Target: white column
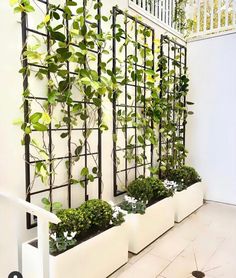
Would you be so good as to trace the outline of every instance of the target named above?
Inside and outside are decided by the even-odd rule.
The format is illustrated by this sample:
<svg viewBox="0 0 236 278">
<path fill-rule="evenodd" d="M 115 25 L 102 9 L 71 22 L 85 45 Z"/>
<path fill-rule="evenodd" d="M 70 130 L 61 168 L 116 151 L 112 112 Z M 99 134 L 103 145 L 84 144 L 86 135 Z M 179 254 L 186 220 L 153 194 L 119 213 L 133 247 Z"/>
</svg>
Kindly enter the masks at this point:
<svg viewBox="0 0 236 278">
<path fill-rule="evenodd" d="M 41 276 L 39 277 L 48 278 L 49 278 L 49 225 L 48 221 L 39 218 L 38 221 L 38 247 L 40 256 L 41 264 L 41 268 L 39 271 L 41 270 Z"/>
</svg>

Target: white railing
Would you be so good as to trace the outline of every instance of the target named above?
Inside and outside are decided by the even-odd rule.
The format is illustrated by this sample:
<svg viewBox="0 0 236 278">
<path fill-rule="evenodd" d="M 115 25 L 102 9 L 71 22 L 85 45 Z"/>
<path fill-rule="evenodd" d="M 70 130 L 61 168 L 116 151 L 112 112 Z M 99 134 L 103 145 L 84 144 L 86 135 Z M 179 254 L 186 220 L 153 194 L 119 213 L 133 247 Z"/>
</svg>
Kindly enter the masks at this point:
<svg viewBox="0 0 236 278">
<path fill-rule="evenodd" d="M 186 19 L 189 23 L 184 25 L 192 26 L 190 30 L 181 31 L 181 27 L 175 19 L 176 17 L 176 0 L 129 0 L 129 7 L 142 15 L 153 21 L 174 35 L 180 37 L 188 35 L 190 37 L 199 37 L 227 31 L 231 31 L 236 29 L 236 0 L 188 0 L 185 11 L 186 13 Z"/>
<path fill-rule="evenodd" d="M 235 18 L 236 12 L 236 0 L 192 0 L 186 8 L 186 12 L 189 18 L 193 20 L 193 26 L 191 34 L 191 37 L 196 37 L 213 34 L 219 33 L 221 32 L 234 30 L 236 27 L 236 22 Z"/>
<path fill-rule="evenodd" d="M 40 277 L 45 278 L 49 278 L 49 223 L 59 224 L 60 220 L 56 215 L 45 210 L 37 206 L 23 200 L 19 198 L 14 197 L 6 193 L 1 193 L 0 191 L 0 198 L 2 198 L 9 202 L 9 206 L 14 206 L 17 208 L 15 209 L 20 209 L 33 215 L 37 216 L 38 230 L 38 247 L 40 255 L 41 262 L 42 268 L 42 269 L 37 270 L 41 273 Z"/>
<path fill-rule="evenodd" d="M 182 36 L 179 25 L 175 22 L 175 20 L 176 0 L 129 0 L 129 7 L 134 10 L 138 13 L 152 21 L 156 23 L 174 35 L 183 37 Z"/>
</svg>

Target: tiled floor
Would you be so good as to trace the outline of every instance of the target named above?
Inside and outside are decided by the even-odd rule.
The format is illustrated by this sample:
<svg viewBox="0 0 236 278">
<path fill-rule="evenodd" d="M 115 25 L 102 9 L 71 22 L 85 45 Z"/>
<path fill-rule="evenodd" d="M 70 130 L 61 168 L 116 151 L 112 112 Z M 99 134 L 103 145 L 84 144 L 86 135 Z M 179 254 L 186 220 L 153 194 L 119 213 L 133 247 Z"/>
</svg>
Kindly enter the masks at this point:
<svg viewBox="0 0 236 278">
<path fill-rule="evenodd" d="M 200 270 L 205 273 L 205 278 L 236 278 L 236 207 L 232 206 L 215 203 L 207 203 L 200 209 L 168 232 L 145 249 L 139 254 L 135 256 L 130 254 L 129 263 L 120 269 L 110 277 L 113 278 L 189 278 L 193 277 L 191 273 L 195 270 Z"/>
</svg>

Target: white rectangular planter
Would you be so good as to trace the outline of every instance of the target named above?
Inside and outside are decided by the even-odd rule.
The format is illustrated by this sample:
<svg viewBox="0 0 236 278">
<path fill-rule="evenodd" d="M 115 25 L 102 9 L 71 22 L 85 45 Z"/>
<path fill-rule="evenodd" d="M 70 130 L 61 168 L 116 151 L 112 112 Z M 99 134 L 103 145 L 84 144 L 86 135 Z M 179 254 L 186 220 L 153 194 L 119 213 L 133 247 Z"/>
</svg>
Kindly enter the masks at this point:
<svg viewBox="0 0 236 278">
<path fill-rule="evenodd" d="M 142 214 L 129 214 L 126 216 L 126 220 L 128 228 L 129 246 L 129 251 L 136 254 L 138 253 L 148 245 L 168 230 L 174 226 L 174 207 L 173 198 L 169 197 L 162 200 L 158 202 L 147 208 L 145 214 L 141 215 Z"/>
<path fill-rule="evenodd" d="M 176 222 L 180 222 L 185 218 L 196 210 L 203 205 L 203 195 L 204 197 L 203 190 L 203 184 L 200 182 L 198 182 L 187 188 L 187 189 L 180 192 L 176 192 L 174 196 L 175 210 L 175 220 Z"/>
<path fill-rule="evenodd" d="M 84 242 L 57 256 L 50 256 L 50 278 L 104 278 L 126 263 L 128 260 L 128 247 L 127 226 L 125 222 L 120 226 L 114 227 Z M 22 250 L 23 270 L 23 278 L 41 278 L 43 277 L 39 277 L 40 259 L 38 249 L 34 247 L 27 242 L 23 244 Z"/>
</svg>

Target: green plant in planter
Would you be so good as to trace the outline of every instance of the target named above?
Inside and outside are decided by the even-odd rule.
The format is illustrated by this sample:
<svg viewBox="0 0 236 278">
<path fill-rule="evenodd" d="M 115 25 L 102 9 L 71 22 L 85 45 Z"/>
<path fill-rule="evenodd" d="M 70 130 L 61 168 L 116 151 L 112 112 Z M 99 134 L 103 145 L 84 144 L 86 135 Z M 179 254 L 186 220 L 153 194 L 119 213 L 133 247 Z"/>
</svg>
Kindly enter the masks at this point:
<svg viewBox="0 0 236 278">
<path fill-rule="evenodd" d="M 90 228 L 91 222 L 88 216 L 85 211 L 78 209 L 64 209 L 57 212 L 57 214 L 58 218 L 62 221 L 58 224 L 50 224 L 50 231 L 52 234 L 55 233 L 59 236 L 64 236 L 62 235 L 66 232 L 71 233 L 76 232 L 78 236 L 81 232 L 87 231 Z"/>
<path fill-rule="evenodd" d="M 147 180 L 146 181 L 150 186 L 152 188 L 153 196 L 151 200 L 151 202 L 156 202 L 163 199 L 168 197 L 173 196 L 173 191 L 170 187 L 169 189 L 165 187 L 162 181 L 156 177 L 149 177 L 145 179 Z"/>
<path fill-rule="evenodd" d="M 172 169 L 165 173 L 165 177 L 169 180 L 171 181 L 175 181 L 178 185 L 177 191 L 181 191 L 194 184 L 201 181 L 201 178 L 197 172 L 193 167 L 186 166 L 182 166 L 182 167 L 176 169 Z"/>
<path fill-rule="evenodd" d="M 153 192 L 152 188 L 145 178 L 141 177 L 139 177 L 139 178 L 130 183 L 127 189 L 127 191 L 128 195 L 135 198 L 136 200 L 141 201 L 145 204 L 147 204 L 153 197 Z"/>
<path fill-rule="evenodd" d="M 80 209 L 86 216 L 91 224 L 91 229 L 96 230 L 103 230 L 107 228 L 108 228 L 111 223 L 113 212 L 111 205 L 105 201 L 101 200 L 94 199 L 86 202 L 79 207 L 79 211 Z"/>
<path fill-rule="evenodd" d="M 127 211 L 128 214 L 132 213 L 134 214 L 138 213 L 139 214 L 144 214 L 146 209 L 146 204 L 141 201 L 137 200 L 133 197 L 127 196 L 125 196 L 124 201 L 119 205 L 121 209 Z"/>
<path fill-rule="evenodd" d="M 75 232 L 73 232 L 69 234 L 68 232 L 64 232 L 62 236 L 57 236 L 57 234 L 55 233 L 50 235 L 50 253 L 52 254 L 56 254 L 59 252 L 63 252 L 72 247 L 76 245 L 77 241 L 75 238 L 75 237 L 77 233 Z"/>
<path fill-rule="evenodd" d="M 124 216 L 128 213 L 119 206 L 114 205 L 112 202 L 110 202 L 108 203 L 111 205 L 113 211 L 112 218 L 110 222 L 110 224 L 115 225 L 113 226 L 118 226 L 122 224 L 124 222 L 125 222 Z"/>
</svg>

